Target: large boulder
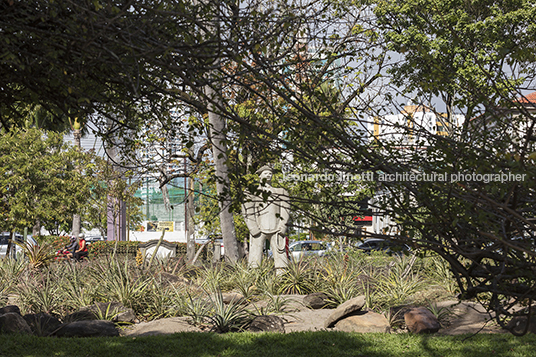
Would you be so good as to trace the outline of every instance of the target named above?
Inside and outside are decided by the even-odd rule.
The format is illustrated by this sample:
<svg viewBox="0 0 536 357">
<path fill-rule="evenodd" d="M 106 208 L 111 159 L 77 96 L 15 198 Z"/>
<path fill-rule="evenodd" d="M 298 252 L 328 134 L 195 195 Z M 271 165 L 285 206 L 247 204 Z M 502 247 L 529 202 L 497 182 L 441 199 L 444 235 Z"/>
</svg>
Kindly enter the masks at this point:
<svg viewBox="0 0 536 357">
<path fill-rule="evenodd" d="M 324 327 L 329 328 L 333 327 L 337 321 L 353 313 L 361 310 L 365 304 L 365 296 L 363 295 L 351 299 L 345 302 L 338 306 L 324 322 Z"/>
<path fill-rule="evenodd" d="M 222 293 L 222 299 L 224 304 L 232 304 L 230 303 L 237 304 L 241 304 L 246 302 L 244 296 L 238 293 Z"/>
<path fill-rule="evenodd" d="M 515 333 L 520 334 L 525 332 L 527 321 L 529 321 L 528 315 L 526 316 L 516 316 L 511 319 L 507 325 L 506 329 Z M 529 333 L 536 334 L 536 315 L 531 315 L 529 325 L 527 331 Z"/>
<path fill-rule="evenodd" d="M 328 295 L 322 292 L 317 292 L 305 296 L 303 299 L 303 302 L 306 307 L 313 309 L 320 309 L 325 307 L 328 303 L 328 299 L 329 299 Z"/>
<path fill-rule="evenodd" d="M 390 326 L 388 320 L 383 315 L 370 311 L 359 311 L 336 322 L 335 327 L 336 330 L 346 332 L 353 332 L 364 333 L 379 332 L 383 333 L 390 332 Z"/>
<path fill-rule="evenodd" d="M 137 320 L 133 309 L 125 307 L 125 306 L 118 302 L 108 302 L 106 303 L 98 303 L 89 306 L 83 307 L 77 311 L 71 314 L 66 316 L 64 320 L 68 322 L 91 320 L 97 320 L 101 319 L 108 320 L 119 323 L 133 323 Z"/>
<path fill-rule="evenodd" d="M 119 332 L 115 326 L 113 322 L 105 320 L 91 320 L 87 321 L 77 321 L 69 323 L 64 324 L 52 335 L 59 337 L 110 337 L 119 336 Z"/>
<path fill-rule="evenodd" d="M 20 315 L 21 315 L 21 313 L 19 307 L 15 305 L 8 305 L 0 309 L 0 315 L 8 313 L 16 313 Z"/>
<path fill-rule="evenodd" d="M 410 309 L 404 313 L 404 320 L 409 331 L 413 333 L 419 334 L 426 333 L 434 333 L 438 331 L 441 327 L 439 322 L 435 316 L 427 309 L 424 307 L 415 307 Z"/>
<path fill-rule="evenodd" d="M 255 317 L 249 326 L 247 331 L 256 332 L 276 332 L 285 333 L 284 321 L 281 317 L 273 315 L 263 315 Z"/>
<path fill-rule="evenodd" d="M 27 322 L 33 333 L 39 336 L 47 336 L 51 334 L 62 325 L 59 319 L 55 317 L 45 313 L 39 313 L 37 314 L 28 314 L 23 317 L 26 322 Z"/>
<path fill-rule="evenodd" d="M 13 312 L 9 312 L 4 314 L 0 315 L 0 333 L 21 333 L 32 334 L 32 332 L 29 325 L 19 313 Z"/>
</svg>

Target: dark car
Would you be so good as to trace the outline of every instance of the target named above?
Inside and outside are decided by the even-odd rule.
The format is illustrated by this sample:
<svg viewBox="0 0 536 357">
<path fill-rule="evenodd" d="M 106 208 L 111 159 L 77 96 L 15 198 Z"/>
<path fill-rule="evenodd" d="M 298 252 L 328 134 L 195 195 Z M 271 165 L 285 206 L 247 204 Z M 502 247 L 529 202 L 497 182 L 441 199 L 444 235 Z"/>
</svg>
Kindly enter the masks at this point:
<svg viewBox="0 0 536 357">
<path fill-rule="evenodd" d="M 395 241 L 377 238 L 370 238 L 366 240 L 357 246 L 357 247 L 367 253 L 374 251 L 381 251 L 390 254 L 394 254 L 398 255 L 405 254 L 403 253 L 412 250 L 408 245 Z"/>
</svg>

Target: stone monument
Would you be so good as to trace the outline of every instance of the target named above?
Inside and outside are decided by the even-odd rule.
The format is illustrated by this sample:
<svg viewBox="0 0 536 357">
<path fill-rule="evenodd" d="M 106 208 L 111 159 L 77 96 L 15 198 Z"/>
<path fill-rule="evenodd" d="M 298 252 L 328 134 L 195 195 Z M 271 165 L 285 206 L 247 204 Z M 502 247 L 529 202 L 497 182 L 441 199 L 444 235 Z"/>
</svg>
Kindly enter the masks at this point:
<svg viewBox="0 0 536 357">
<path fill-rule="evenodd" d="M 260 183 L 256 194 L 250 193 L 246 194 L 246 200 L 242 208 L 245 221 L 250 233 L 249 263 L 250 267 L 258 267 L 261 262 L 265 240 L 269 240 L 276 270 L 280 273 L 288 264 L 288 258 L 286 250 L 286 241 L 285 234 L 289 217 L 289 199 L 288 192 L 282 188 L 275 188 L 271 186 L 271 181 L 273 173 L 271 167 L 264 165 L 255 173 L 259 174 Z"/>
</svg>

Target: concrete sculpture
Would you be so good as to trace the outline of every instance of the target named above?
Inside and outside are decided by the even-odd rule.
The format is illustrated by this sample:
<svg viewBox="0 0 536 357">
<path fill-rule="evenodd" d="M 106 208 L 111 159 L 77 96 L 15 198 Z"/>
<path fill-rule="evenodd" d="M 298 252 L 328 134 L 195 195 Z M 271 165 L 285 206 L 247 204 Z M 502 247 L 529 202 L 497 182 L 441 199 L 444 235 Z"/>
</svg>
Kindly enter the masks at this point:
<svg viewBox="0 0 536 357">
<path fill-rule="evenodd" d="M 270 246 L 274 260 L 276 271 L 281 272 L 288 264 L 288 258 L 286 250 L 286 241 L 285 234 L 289 217 L 289 200 L 288 192 L 282 188 L 275 188 L 271 186 L 271 182 L 273 173 L 271 167 L 264 165 L 258 171 L 260 182 L 257 192 L 246 194 L 246 201 L 243 205 L 243 214 L 250 233 L 249 264 L 252 267 L 257 267 L 261 264 L 264 246 L 266 240 L 270 240 Z"/>
</svg>

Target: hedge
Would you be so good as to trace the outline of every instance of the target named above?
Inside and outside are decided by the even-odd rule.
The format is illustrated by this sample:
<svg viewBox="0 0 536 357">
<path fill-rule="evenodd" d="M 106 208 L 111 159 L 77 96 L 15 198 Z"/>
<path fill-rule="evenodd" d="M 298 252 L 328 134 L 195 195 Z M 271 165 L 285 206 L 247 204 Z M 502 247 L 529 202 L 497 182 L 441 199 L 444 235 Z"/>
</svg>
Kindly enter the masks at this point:
<svg viewBox="0 0 536 357">
<path fill-rule="evenodd" d="M 90 257 L 104 256 L 107 255 L 112 255 L 115 247 L 115 241 L 98 241 L 87 245 Z M 135 241 L 118 241 L 116 254 L 121 255 L 127 255 L 135 258 L 141 242 Z M 47 241 L 51 242 L 55 250 L 56 251 L 64 248 L 70 241 L 70 236 L 47 236 L 43 238 Z M 202 261 L 212 260 L 213 252 L 213 244 L 208 244 L 203 250 L 198 259 Z M 187 248 L 187 243 L 168 242 L 177 245 L 176 255 L 177 257 L 186 256 Z M 196 252 L 201 246 L 201 244 L 196 244 Z"/>
</svg>

